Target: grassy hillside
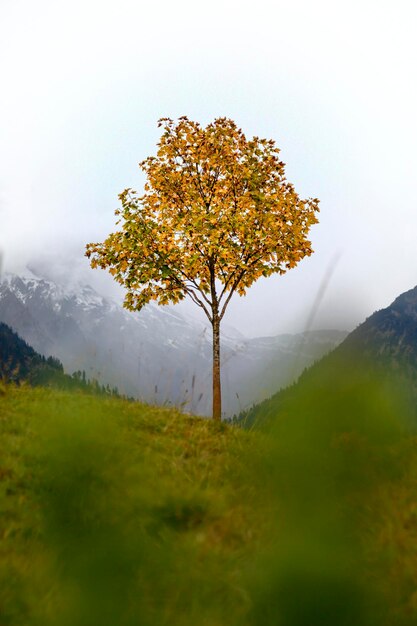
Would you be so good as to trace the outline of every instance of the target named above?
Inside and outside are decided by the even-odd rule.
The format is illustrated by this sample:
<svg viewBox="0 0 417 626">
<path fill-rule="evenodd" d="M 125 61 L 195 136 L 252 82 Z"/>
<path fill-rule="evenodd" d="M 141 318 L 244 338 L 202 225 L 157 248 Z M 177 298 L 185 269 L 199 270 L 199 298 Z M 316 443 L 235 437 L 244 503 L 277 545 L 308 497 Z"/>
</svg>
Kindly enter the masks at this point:
<svg viewBox="0 0 417 626">
<path fill-rule="evenodd" d="M 417 455 L 415 442 L 396 418 L 397 406 L 378 389 L 367 388 L 362 398 L 350 399 L 346 394 L 337 415 L 331 401 L 327 409 L 311 397 L 263 432 L 251 432 L 166 410 L 114 399 L 48 390 L 2 386 L 0 394 L 0 626 L 123 626 L 127 625 L 282 626 L 413 624 L 417 621 L 417 518 L 416 513 Z"/>
<path fill-rule="evenodd" d="M 245 433 L 171 411 L 147 407 L 138 404 L 46 390 L 8 387 L 0 400 L 0 555 L 1 624 L 124 624 L 219 624 L 227 622 L 226 615 L 239 614 L 248 603 L 241 579 L 255 546 L 260 529 L 259 513 L 252 508 L 251 486 L 245 479 L 243 461 L 249 438 Z"/>
</svg>

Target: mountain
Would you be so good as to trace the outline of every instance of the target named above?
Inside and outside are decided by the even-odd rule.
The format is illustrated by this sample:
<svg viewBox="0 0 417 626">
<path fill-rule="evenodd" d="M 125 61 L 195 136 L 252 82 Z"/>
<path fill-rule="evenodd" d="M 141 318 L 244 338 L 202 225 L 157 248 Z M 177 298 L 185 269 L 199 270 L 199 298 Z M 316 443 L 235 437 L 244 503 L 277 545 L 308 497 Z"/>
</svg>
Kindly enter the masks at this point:
<svg viewBox="0 0 417 626">
<path fill-rule="evenodd" d="M 34 386 L 50 386 L 61 389 L 82 390 L 90 393 L 117 394 L 116 390 L 101 388 L 97 383 L 87 381 L 80 371 L 70 376 L 64 373 L 62 363 L 56 358 L 51 356 L 47 358 L 37 352 L 15 333 L 9 326 L 0 321 L 0 379 L 6 382 L 20 383 L 26 382 Z"/>
<path fill-rule="evenodd" d="M 333 350 L 305 371 L 295 383 L 241 415 L 245 419 L 250 423 L 257 419 L 274 416 L 287 405 L 287 401 L 296 397 L 305 396 L 313 389 L 325 399 L 337 390 L 343 395 L 348 387 L 358 393 L 369 384 L 376 384 L 382 389 L 396 388 L 407 404 L 417 405 L 417 286 L 397 297 L 391 305 L 374 313 L 355 329 Z"/>
<path fill-rule="evenodd" d="M 235 394 L 237 402 L 234 406 L 234 413 L 263 400 L 279 389 L 288 386 L 300 375 L 303 370 L 329 352 L 347 336 L 346 331 L 330 330 L 319 330 L 295 334 L 283 334 L 275 336 L 250 338 L 245 338 L 232 345 L 229 342 L 223 350 L 223 386 L 230 392 Z"/>
<path fill-rule="evenodd" d="M 138 313 L 129 312 L 114 301 L 101 295 L 90 286 L 83 284 L 58 283 L 31 272 L 21 275 L 6 274 L 0 284 L 0 319 L 11 327 L 41 354 L 57 356 L 64 365 L 66 371 L 85 370 L 88 377 L 119 388 L 120 393 L 158 404 L 169 403 L 182 406 L 193 413 L 208 415 L 211 409 L 211 330 L 207 325 L 181 315 L 172 307 L 160 307 L 150 304 Z M 345 337 L 346 333 L 339 331 L 315 331 L 301 334 L 249 339 L 226 326 L 222 337 L 222 369 L 223 403 L 225 415 L 232 415 L 263 399 L 281 387 L 289 384 L 305 368 L 331 349 Z"/>
<path fill-rule="evenodd" d="M 121 397 L 116 387 L 112 389 L 108 386 L 101 385 L 95 380 L 87 380 L 85 372 L 77 371 L 70 375 L 64 373 L 63 364 L 56 358 L 51 355 L 47 358 L 37 352 L 15 333 L 9 326 L 0 321 L 0 381 L 8 383 L 27 383 L 32 386 L 52 387 L 56 389 L 76 391 L 82 391 L 89 394 Z M 2 390 L 0 386 L 0 396 Z"/>
<path fill-rule="evenodd" d="M 63 366 L 58 360 L 51 357 L 47 359 L 38 353 L 24 341 L 5 324 L 0 322 L 0 378 L 9 382 L 18 382 L 27 381 L 33 383 L 46 383 L 63 375 Z"/>
<path fill-rule="evenodd" d="M 389 307 L 376 312 L 350 334 L 336 352 L 347 356 L 354 353 L 359 353 L 393 372 L 398 371 L 403 376 L 410 379 L 417 378 L 417 286 L 397 297 Z"/>
</svg>

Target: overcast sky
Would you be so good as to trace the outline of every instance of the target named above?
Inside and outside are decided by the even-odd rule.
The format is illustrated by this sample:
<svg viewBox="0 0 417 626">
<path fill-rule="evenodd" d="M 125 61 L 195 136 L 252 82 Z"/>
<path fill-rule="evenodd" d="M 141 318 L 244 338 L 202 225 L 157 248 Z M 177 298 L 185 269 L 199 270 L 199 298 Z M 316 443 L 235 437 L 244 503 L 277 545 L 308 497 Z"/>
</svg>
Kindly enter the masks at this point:
<svg viewBox="0 0 417 626">
<path fill-rule="evenodd" d="M 321 202 L 320 223 L 311 230 L 315 254 L 282 277 L 260 280 L 243 299 L 235 296 L 225 320 L 250 336 L 302 331 L 310 321 L 313 327 L 351 328 L 417 283 L 417 196 L 416 192 L 417 98 L 416 78 L 417 40 L 417 4 L 416 0 L 339 2 L 335 0 L 180 1 L 86 0 L 0 0 L 0 242 L 5 270 L 16 270 L 38 258 L 56 270 L 66 265 L 84 273 L 88 281 L 111 290 L 111 278 L 89 269 L 83 253 L 85 242 L 100 241 L 115 228 L 114 210 L 118 205 L 117 195 L 127 186 L 140 190 L 144 182 L 137 163 L 154 152 L 159 135 L 157 118 L 185 115 L 204 124 L 220 116 L 232 117 L 246 134 L 275 139 L 289 178 L 302 197 L 318 197 Z"/>
</svg>

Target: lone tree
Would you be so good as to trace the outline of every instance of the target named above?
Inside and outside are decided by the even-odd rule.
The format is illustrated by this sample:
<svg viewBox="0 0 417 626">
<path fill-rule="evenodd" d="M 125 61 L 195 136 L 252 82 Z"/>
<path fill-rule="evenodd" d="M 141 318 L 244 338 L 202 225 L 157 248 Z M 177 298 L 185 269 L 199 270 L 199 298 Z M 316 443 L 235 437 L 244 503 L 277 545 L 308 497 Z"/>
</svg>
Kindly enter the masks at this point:
<svg viewBox="0 0 417 626">
<path fill-rule="evenodd" d="M 292 185 L 285 178 L 284 166 L 274 141 L 254 137 L 250 141 L 231 119 L 219 118 L 205 128 L 184 116 L 175 121 L 169 118 L 161 118 L 158 124 L 163 130 L 156 156 L 149 157 L 139 164 L 147 176 L 143 196 L 128 188 L 120 194 L 121 208 L 115 211 L 121 228 L 102 243 L 89 243 L 85 249 L 93 267 L 107 268 L 117 281 L 127 289 L 124 305 L 127 309 L 138 311 L 152 299 L 161 304 L 176 303 L 188 296 L 202 309 L 212 325 L 213 335 L 213 419 L 221 419 L 220 348 L 220 323 L 235 291 L 241 296 L 261 276 L 266 277 L 274 273 L 283 274 L 313 252 L 307 236 L 310 226 L 317 223 L 318 199 L 301 200 Z"/>
</svg>

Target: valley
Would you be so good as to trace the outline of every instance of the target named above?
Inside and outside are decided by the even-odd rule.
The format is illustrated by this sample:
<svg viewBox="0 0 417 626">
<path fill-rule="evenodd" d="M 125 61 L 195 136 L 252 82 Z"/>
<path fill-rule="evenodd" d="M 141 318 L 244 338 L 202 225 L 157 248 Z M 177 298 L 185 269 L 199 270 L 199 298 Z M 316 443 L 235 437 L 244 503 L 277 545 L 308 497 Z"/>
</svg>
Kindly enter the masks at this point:
<svg viewBox="0 0 417 626">
<path fill-rule="evenodd" d="M 64 366 L 66 373 L 85 371 L 87 378 L 96 380 L 103 385 L 117 388 L 122 395 L 131 396 L 154 404 L 177 406 L 192 414 L 209 415 L 211 407 L 211 361 L 212 355 L 211 330 L 204 324 L 179 314 L 173 307 L 160 307 L 150 304 L 138 313 L 128 312 L 117 303 L 101 295 L 88 285 L 57 283 L 28 271 L 25 275 L 6 275 L 0 284 L 0 320 L 9 326 L 40 354 L 58 358 Z M 222 335 L 222 377 L 224 416 L 229 418 L 266 398 L 295 380 L 303 370 L 332 349 L 345 338 L 347 332 L 335 330 L 312 331 L 293 335 L 288 334 L 271 337 L 247 338 L 232 329 Z"/>
</svg>

